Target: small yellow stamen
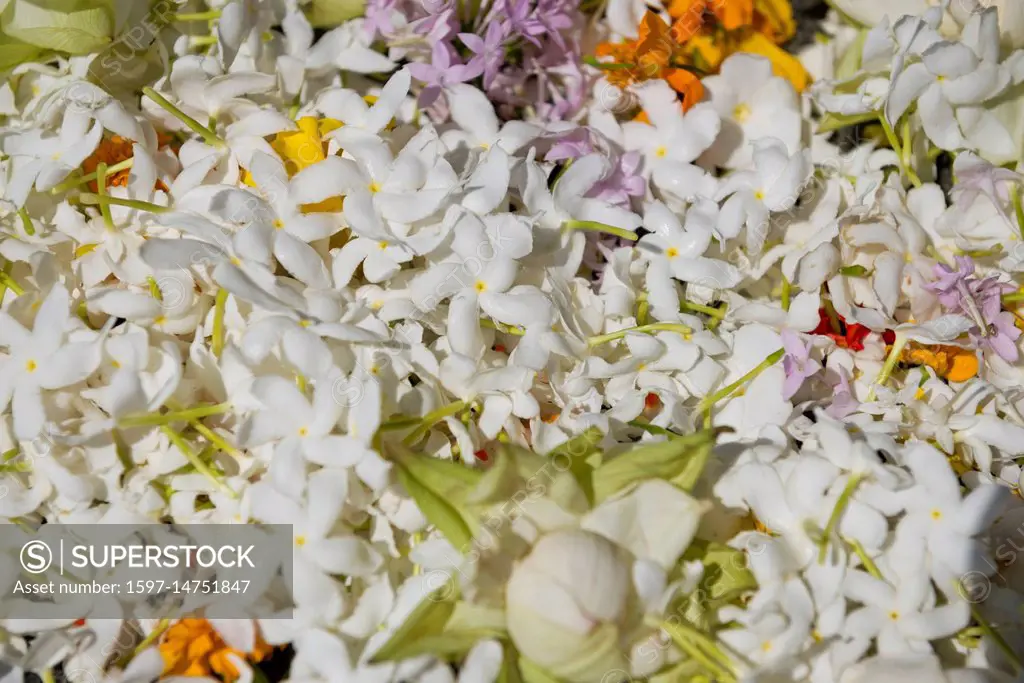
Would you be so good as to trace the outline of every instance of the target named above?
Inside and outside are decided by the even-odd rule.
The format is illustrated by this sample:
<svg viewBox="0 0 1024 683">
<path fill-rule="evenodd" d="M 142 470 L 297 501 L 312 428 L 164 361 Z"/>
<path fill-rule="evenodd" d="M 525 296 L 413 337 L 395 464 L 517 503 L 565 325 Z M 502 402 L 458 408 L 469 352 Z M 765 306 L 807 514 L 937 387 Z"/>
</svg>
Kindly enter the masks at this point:
<svg viewBox="0 0 1024 683">
<path fill-rule="evenodd" d="M 667 148 L 664 146 L 659 146 L 655 151 L 655 156 L 660 158 L 664 158 L 667 154 Z"/>
<path fill-rule="evenodd" d="M 487 287 L 486 283 L 482 280 L 478 280 L 474 286 L 475 291 L 479 293 L 486 291 Z"/>
<path fill-rule="evenodd" d="M 371 193 L 375 193 L 380 192 L 381 188 L 380 184 L 373 180 L 368 186 L 368 188 Z"/>
<path fill-rule="evenodd" d="M 679 254 L 679 250 L 675 247 L 669 247 L 666 251 L 666 256 L 671 259 L 677 257 Z"/>
<path fill-rule="evenodd" d="M 893 610 L 888 615 L 891 620 L 895 621 L 899 619 L 901 614 L 897 611 Z"/>
<path fill-rule="evenodd" d="M 745 103 L 740 103 L 733 109 L 733 119 L 740 123 L 743 123 L 749 119 L 752 113 L 751 107 Z"/>
<path fill-rule="evenodd" d="M 308 436 L 309 432 L 309 431 L 308 427 L 304 426 L 298 430 L 298 434 L 300 437 L 304 437 Z"/>
<path fill-rule="evenodd" d="M 934 521 L 938 521 L 942 519 L 943 513 L 938 509 L 933 509 L 930 516 Z"/>
<path fill-rule="evenodd" d="M 378 242 L 378 249 L 382 250 L 386 250 L 389 246 L 389 243 L 385 241 L 382 241 Z"/>
<path fill-rule="evenodd" d="M 38 367 L 37 363 L 33 359 L 29 359 L 25 364 L 26 371 L 30 373 L 35 372 Z"/>
<path fill-rule="evenodd" d="M 274 220 L 272 225 L 276 230 L 280 230 L 284 228 L 284 222 L 280 219 L 279 218 Z"/>
</svg>

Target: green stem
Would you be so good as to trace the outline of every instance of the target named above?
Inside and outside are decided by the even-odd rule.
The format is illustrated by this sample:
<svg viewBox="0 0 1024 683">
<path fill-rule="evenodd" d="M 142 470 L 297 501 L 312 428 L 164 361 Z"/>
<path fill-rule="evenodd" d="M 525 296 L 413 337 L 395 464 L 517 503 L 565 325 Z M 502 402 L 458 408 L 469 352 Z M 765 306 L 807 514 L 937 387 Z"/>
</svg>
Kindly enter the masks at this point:
<svg viewBox="0 0 1024 683">
<path fill-rule="evenodd" d="M 626 63 L 619 63 L 601 62 L 594 56 L 587 56 L 582 59 L 588 65 L 601 70 L 626 70 L 635 68 L 635 65 Z"/>
<path fill-rule="evenodd" d="M 598 335 L 588 338 L 588 344 L 591 348 L 606 343 L 624 338 L 629 332 L 644 333 L 662 331 L 676 332 L 684 336 L 692 334 L 693 330 L 688 326 L 678 323 L 672 323 L 662 322 L 633 327 L 602 335 Z"/>
<path fill-rule="evenodd" d="M 32 236 L 36 233 L 30 217 L 24 207 L 17 210 L 18 215 L 21 220 L 24 230 L 27 235 Z"/>
<path fill-rule="evenodd" d="M 183 437 L 177 432 L 168 426 L 164 425 L 159 428 L 168 437 L 172 444 L 178 448 L 194 468 L 198 472 L 208 479 L 222 492 L 234 499 L 238 499 L 238 494 L 224 483 L 220 478 L 191 448 Z"/>
<path fill-rule="evenodd" d="M 897 156 L 897 161 L 900 169 L 901 175 L 908 178 L 915 187 L 921 187 L 923 183 L 913 169 L 907 166 L 904 160 L 904 152 L 893 128 L 886 118 L 884 113 L 879 113 L 879 120 L 890 145 Z"/>
<path fill-rule="evenodd" d="M 224 320 L 225 316 L 228 293 L 224 288 L 219 288 L 216 295 L 215 300 L 213 327 L 211 345 L 212 351 L 215 357 L 220 357 L 224 347 L 225 329 Z"/>
<path fill-rule="evenodd" d="M 789 280 L 784 275 L 782 279 L 781 304 L 784 311 L 788 312 L 791 304 L 791 294 L 792 286 Z"/>
<path fill-rule="evenodd" d="M 222 414 L 230 411 L 231 403 L 225 402 L 217 404 L 208 404 L 185 410 L 162 413 L 151 413 L 126 417 L 118 421 L 118 427 L 123 429 L 147 426 L 165 426 L 175 422 L 188 422 L 205 417 Z"/>
<path fill-rule="evenodd" d="M 562 226 L 568 230 L 578 230 L 598 232 L 610 234 L 629 241 L 637 241 L 639 237 L 636 232 L 594 221 L 585 221 L 572 219 L 565 222 Z"/>
<path fill-rule="evenodd" d="M 81 185 L 97 180 L 98 174 L 94 172 L 92 173 L 75 177 L 65 181 L 51 189 L 51 194 L 60 194 Z M 106 168 L 107 173 L 111 174 L 132 168 L 134 161 L 134 157 L 129 158 L 110 166 Z"/>
<path fill-rule="evenodd" d="M 1017 222 L 1018 231 L 1024 240 L 1024 205 L 1022 205 L 1022 189 L 1020 185 L 1016 185 L 1011 193 L 1012 202 Z"/>
<path fill-rule="evenodd" d="M 720 320 L 725 318 L 726 314 L 723 310 L 715 307 L 699 304 L 687 301 L 681 301 L 681 309 L 696 312 L 703 313 L 712 317 Z"/>
<path fill-rule="evenodd" d="M 1001 298 L 1003 302 L 1015 302 L 1024 301 L 1024 292 L 1017 292 L 1002 296 Z"/>
<path fill-rule="evenodd" d="M 101 206 L 101 211 L 104 204 L 124 206 L 130 208 L 157 214 L 167 212 L 172 208 L 145 201 L 139 200 L 118 198 L 103 194 L 83 193 L 77 198 L 81 203 L 87 205 L 97 205 Z"/>
<path fill-rule="evenodd" d="M 235 457 L 241 456 L 241 452 L 234 446 L 218 434 L 197 419 L 190 421 L 189 425 L 193 428 L 219 450 Z"/>
<path fill-rule="evenodd" d="M 483 318 L 479 320 L 481 327 L 495 330 L 507 334 L 515 336 L 524 336 L 526 331 L 522 328 L 507 325 L 488 319 Z"/>
<path fill-rule="evenodd" d="M 659 621 L 655 619 L 645 619 L 645 623 L 653 627 L 662 629 L 678 645 L 722 681 L 736 681 L 736 670 L 730 659 L 722 650 L 714 638 L 703 631 L 682 620 L 674 621 Z"/>
<path fill-rule="evenodd" d="M 885 385 L 899 361 L 902 352 L 909 340 L 906 336 L 897 333 L 891 350 L 887 358 L 883 367 L 872 386 L 866 398 L 866 402 L 874 402 L 876 395 L 876 387 Z"/>
<path fill-rule="evenodd" d="M 144 94 L 169 113 L 177 118 L 191 130 L 202 138 L 206 144 L 216 147 L 225 147 L 224 141 L 212 131 L 195 120 L 180 109 L 151 87 L 147 86 L 142 89 Z"/>
<path fill-rule="evenodd" d="M 20 285 L 10 274 L 11 263 L 7 263 L 1 271 L 0 269 L 0 283 L 5 289 L 9 289 L 15 293 L 15 295 L 20 296 L 24 294 L 24 290 Z M 0 302 L 2 302 L 2 295 L 0 295 Z"/>
<path fill-rule="evenodd" d="M 757 366 L 737 380 L 710 396 L 701 401 L 697 408 L 697 413 L 703 412 L 709 409 L 720 401 L 726 398 L 743 385 L 755 378 L 765 370 L 774 365 L 784 356 L 785 349 L 779 349 L 767 357 Z"/>
<path fill-rule="evenodd" d="M 401 418 L 390 419 L 382 423 L 377 430 L 381 431 L 396 431 L 416 426 L 422 424 L 422 419 L 415 417 L 399 417 Z"/>
<path fill-rule="evenodd" d="M 649 304 L 647 292 L 641 292 L 637 298 L 636 321 L 638 325 L 643 325 L 648 324 L 649 310 L 650 306 Z"/>
<path fill-rule="evenodd" d="M 465 409 L 469 405 L 464 401 L 459 400 L 429 413 L 422 418 L 418 427 L 403 440 L 404 445 L 412 445 L 419 441 L 434 425 L 447 417 L 453 416 Z"/>
<path fill-rule="evenodd" d="M 851 539 L 843 539 L 853 550 L 860 560 L 862 564 L 868 573 L 875 578 L 884 581 L 883 577 L 877 566 L 872 559 L 867 553 L 859 541 Z"/>
<path fill-rule="evenodd" d="M 208 46 L 215 45 L 219 39 L 214 35 L 207 35 L 205 36 L 190 36 L 189 40 L 191 45 L 195 47 Z"/>
<path fill-rule="evenodd" d="M 106 186 L 107 166 L 105 162 L 101 162 L 97 166 L 96 172 L 97 176 L 97 194 L 101 199 L 100 208 L 103 219 L 108 228 L 113 229 L 114 223 L 110 209 L 110 204 L 108 200 Z"/>
<path fill-rule="evenodd" d="M 1003 637 L 984 617 L 976 604 L 972 604 L 971 609 L 973 617 L 979 624 L 982 630 L 998 647 L 1013 667 L 1016 675 L 1024 674 L 1024 665 L 1020 657 Z"/>
<path fill-rule="evenodd" d="M 818 563 L 822 565 L 825 561 L 829 542 L 832 534 L 838 526 L 842 515 L 852 498 L 854 491 L 863 479 L 863 475 L 859 474 L 852 474 L 849 479 L 834 508 L 827 522 L 822 538 L 819 542 L 819 548 Z"/>
<path fill-rule="evenodd" d="M 211 10 L 206 12 L 184 13 L 171 14 L 171 20 L 181 22 L 200 21 L 210 21 L 218 19 L 221 17 L 221 10 Z"/>
</svg>

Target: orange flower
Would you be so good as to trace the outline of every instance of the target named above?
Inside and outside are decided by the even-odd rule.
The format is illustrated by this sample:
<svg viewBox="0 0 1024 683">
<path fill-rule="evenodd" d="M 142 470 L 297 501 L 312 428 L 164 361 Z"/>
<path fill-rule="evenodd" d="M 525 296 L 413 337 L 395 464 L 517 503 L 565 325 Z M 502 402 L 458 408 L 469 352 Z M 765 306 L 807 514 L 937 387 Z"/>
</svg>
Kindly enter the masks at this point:
<svg viewBox="0 0 1024 683">
<path fill-rule="evenodd" d="M 616 44 L 604 43 L 598 46 L 596 54 L 601 57 L 610 57 L 616 62 L 607 66 L 606 76 L 610 83 L 623 88 L 633 83 L 656 79 L 665 79 L 683 98 L 684 106 L 689 107 L 702 99 L 704 91 L 698 77 L 681 66 L 685 63 L 683 46 L 677 41 L 689 38 L 692 34 L 689 28 L 678 23 L 671 27 L 658 15 L 648 10 L 639 24 L 637 40 Z"/>
<path fill-rule="evenodd" d="M 108 167 L 128 160 L 133 158 L 133 141 L 118 135 L 113 135 L 108 138 L 104 138 L 93 153 L 83 161 L 82 168 L 87 175 L 95 173 L 100 163 L 106 163 Z M 106 187 L 121 186 L 126 186 L 130 175 L 130 169 L 126 168 L 106 175 Z M 160 148 L 166 147 L 174 139 L 168 134 L 158 134 L 158 141 Z M 92 192 L 98 192 L 97 180 L 89 181 L 89 187 Z M 167 191 L 166 187 L 159 179 L 156 186 L 159 190 Z"/>
<path fill-rule="evenodd" d="M 164 663 L 164 675 L 195 677 L 217 675 L 229 683 L 239 677 L 239 672 L 228 656 L 235 655 L 242 659 L 252 662 L 259 662 L 270 654 L 272 649 L 258 634 L 253 652 L 247 653 L 228 647 L 210 623 L 204 619 L 190 618 L 180 620 L 168 629 L 159 647 Z"/>
<path fill-rule="evenodd" d="M 964 382 L 977 375 L 980 368 L 976 352 L 972 350 L 953 346 L 941 345 L 933 345 L 927 346 L 910 343 L 904 349 L 901 354 L 900 360 L 911 365 L 924 365 L 933 369 L 938 376 L 953 382 Z"/>
</svg>

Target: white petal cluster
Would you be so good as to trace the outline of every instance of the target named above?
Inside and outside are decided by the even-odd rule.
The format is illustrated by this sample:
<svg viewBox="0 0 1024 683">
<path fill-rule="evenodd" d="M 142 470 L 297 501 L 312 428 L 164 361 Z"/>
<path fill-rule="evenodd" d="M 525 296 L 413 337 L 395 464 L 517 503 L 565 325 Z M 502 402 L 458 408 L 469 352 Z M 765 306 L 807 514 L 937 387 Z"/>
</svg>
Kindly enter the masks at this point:
<svg viewBox="0 0 1024 683">
<path fill-rule="evenodd" d="M 27 529 L 55 523 L 288 524 L 294 533 L 292 581 L 259 586 L 285 618 L 208 622 L 230 657 L 230 671 L 176 668 L 168 644 L 179 624 L 90 618 L 35 620 L 0 615 L 2 677 L 128 682 L 203 675 L 258 681 L 269 656 L 286 680 L 317 682 L 527 683 L 1013 681 L 1024 675 L 1024 334 L 1024 18 L 1015 1 L 948 3 L 837 0 L 825 26 L 836 38 L 801 55 L 820 78 L 802 95 L 761 56 L 737 53 L 703 81 L 705 100 L 684 108 L 667 82 L 649 79 L 607 108 L 599 79 L 573 121 L 549 121 L 527 107 L 517 119 L 475 85 L 439 76 L 441 104 L 422 111 L 423 19 L 386 11 L 403 43 L 381 50 L 366 17 L 336 19 L 330 31 L 315 30 L 311 17 L 349 11 L 345 2 L 228 1 L 186 21 L 210 26 L 210 36 L 182 33 L 119 53 L 114 45 L 27 53 L 0 89 L 0 518 Z M 626 19 L 616 4 L 589 27 L 600 40 Z M 440 27 L 453 10 L 427 8 Z M 69 23 L 46 37 L 78 35 Z"/>
</svg>

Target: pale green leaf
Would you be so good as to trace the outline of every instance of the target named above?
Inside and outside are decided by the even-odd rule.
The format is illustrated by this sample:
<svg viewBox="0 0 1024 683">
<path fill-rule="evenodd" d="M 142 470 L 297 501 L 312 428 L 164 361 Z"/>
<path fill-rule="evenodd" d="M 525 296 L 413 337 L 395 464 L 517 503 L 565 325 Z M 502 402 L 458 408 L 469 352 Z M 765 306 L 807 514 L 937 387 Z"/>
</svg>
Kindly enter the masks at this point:
<svg viewBox="0 0 1024 683">
<path fill-rule="evenodd" d="M 521 655 L 519 661 L 519 669 L 523 683 L 561 683 L 554 677 L 539 666 Z"/>
<path fill-rule="evenodd" d="M 23 63 L 38 60 L 45 50 L 37 46 L 29 44 L 6 35 L 0 34 L 0 71 L 6 71 Z"/>
<path fill-rule="evenodd" d="M 307 19 L 314 28 L 334 28 L 354 18 L 362 16 L 365 12 L 366 0 L 313 0 L 306 8 Z"/>
<path fill-rule="evenodd" d="M 453 546 L 461 552 L 470 546 L 473 540 L 473 535 L 462 512 L 440 493 L 425 483 L 405 464 L 396 464 L 396 471 L 399 481 L 413 499 L 427 520 L 438 529 Z"/>
<path fill-rule="evenodd" d="M 821 119 L 818 125 L 817 134 L 827 134 L 848 127 L 877 120 L 879 116 L 877 112 L 868 112 L 868 113 L 853 115 L 845 115 L 833 113 L 826 113 Z"/>
<path fill-rule="evenodd" d="M 636 447 L 603 463 L 594 473 L 594 483 L 595 499 L 600 502 L 631 485 L 647 479 L 657 478 L 671 481 L 689 472 L 684 481 L 690 481 L 693 471 L 699 476 L 707 457 L 708 446 L 714 443 L 714 430 L 705 430 L 691 435 Z M 696 458 L 698 462 L 690 462 Z"/>
<path fill-rule="evenodd" d="M 87 54 L 101 49 L 111 41 L 114 29 L 113 11 L 109 3 L 101 0 L 12 0 L 5 9 L 0 24 L 5 35 L 38 47 L 76 55 Z"/>
<path fill-rule="evenodd" d="M 503 638 L 507 636 L 504 610 L 461 601 L 456 604 L 455 609 L 447 625 L 447 629 L 466 631 L 485 631 L 491 633 L 494 638 Z"/>
<path fill-rule="evenodd" d="M 453 593 L 448 586 L 442 586 L 422 600 L 381 648 L 371 657 L 371 663 L 394 661 L 405 658 L 402 652 L 423 639 L 441 634 L 455 609 Z"/>
<path fill-rule="evenodd" d="M 867 29 L 860 29 L 855 40 L 847 47 L 835 69 L 835 80 L 843 81 L 854 76 L 861 67 L 863 49 L 868 33 Z"/>
</svg>

